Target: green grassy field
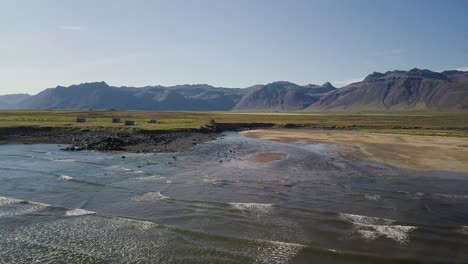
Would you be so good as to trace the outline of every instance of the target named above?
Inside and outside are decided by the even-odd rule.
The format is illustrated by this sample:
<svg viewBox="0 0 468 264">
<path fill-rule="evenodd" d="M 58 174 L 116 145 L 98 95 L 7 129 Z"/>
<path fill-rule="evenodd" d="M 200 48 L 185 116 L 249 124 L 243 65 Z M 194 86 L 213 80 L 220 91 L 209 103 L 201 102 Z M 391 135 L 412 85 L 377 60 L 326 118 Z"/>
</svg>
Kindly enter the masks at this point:
<svg viewBox="0 0 468 264">
<path fill-rule="evenodd" d="M 426 135 L 440 135 L 447 136 L 468 137 L 468 114 L 462 113 L 449 114 L 399 113 L 339 114 L 299 113 L 243 113 L 221 112 L 154 112 L 132 111 L 0 111 L 0 128 L 27 127 L 74 128 L 93 130 L 123 130 L 128 131 L 155 130 L 166 131 L 192 129 L 197 129 L 203 126 L 208 120 L 212 119 L 221 124 L 231 124 L 246 123 L 250 124 L 261 123 L 272 123 L 279 127 L 286 126 L 304 126 L 323 129 L 354 129 L 372 132 Z M 136 121 L 136 126 L 126 126 L 122 123 L 114 125 L 111 121 L 111 117 L 120 117 L 122 121 L 131 120 Z M 75 123 L 78 116 L 87 118 L 87 123 Z M 149 124 L 148 121 L 152 118 L 158 119 L 158 124 Z"/>
</svg>

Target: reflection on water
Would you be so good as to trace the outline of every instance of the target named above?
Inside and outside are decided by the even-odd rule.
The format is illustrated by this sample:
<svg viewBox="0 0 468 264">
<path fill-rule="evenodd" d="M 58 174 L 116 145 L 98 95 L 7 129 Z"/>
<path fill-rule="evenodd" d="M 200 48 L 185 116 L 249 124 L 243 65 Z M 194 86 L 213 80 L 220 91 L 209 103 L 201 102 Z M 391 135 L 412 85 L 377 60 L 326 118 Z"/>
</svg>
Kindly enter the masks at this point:
<svg viewBox="0 0 468 264">
<path fill-rule="evenodd" d="M 121 154 L 86 152 L 63 152 L 55 145 L 0 145 L 0 263 L 63 262 L 107 263 L 319 263 L 365 263 L 405 261 L 438 262 L 468 262 L 468 224 L 468 175 L 439 172 L 423 173 L 412 173 L 392 168 L 383 164 L 345 160 L 329 152 L 329 144 L 307 145 L 302 142 L 284 143 L 245 138 L 235 133 L 229 133 L 222 139 L 200 145 L 185 153 L 153 154 L 126 154 L 124 160 Z M 249 159 L 253 153 L 286 153 L 285 158 L 269 162 L 256 163 Z"/>
</svg>

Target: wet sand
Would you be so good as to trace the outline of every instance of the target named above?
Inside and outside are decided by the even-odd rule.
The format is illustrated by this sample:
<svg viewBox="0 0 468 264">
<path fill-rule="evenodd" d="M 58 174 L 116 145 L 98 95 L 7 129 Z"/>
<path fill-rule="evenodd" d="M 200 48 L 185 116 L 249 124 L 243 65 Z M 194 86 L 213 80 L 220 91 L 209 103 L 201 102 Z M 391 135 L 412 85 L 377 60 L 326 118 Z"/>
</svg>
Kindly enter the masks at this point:
<svg viewBox="0 0 468 264">
<path fill-rule="evenodd" d="M 385 163 L 396 167 L 410 170 L 464 172 L 468 172 L 468 139 L 464 138 L 459 138 L 436 136 L 419 136 L 395 134 L 382 134 L 353 131 L 334 131 L 318 130 L 296 129 L 262 129 L 241 132 L 244 136 L 277 141 L 286 142 L 304 141 L 314 143 L 319 142 L 335 144 L 341 147 L 335 149 L 338 155 L 351 160 L 370 160 Z"/>
<path fill-rule="evenodd" d="M 268 152 L 270 153 L 257 153 L 250 156 L 249 156 L 248 160 L 252 162 L 260 163 L 264 163 L 279 160 L 283 159 L 288 155 L 284 153 Z"/>
</svg>

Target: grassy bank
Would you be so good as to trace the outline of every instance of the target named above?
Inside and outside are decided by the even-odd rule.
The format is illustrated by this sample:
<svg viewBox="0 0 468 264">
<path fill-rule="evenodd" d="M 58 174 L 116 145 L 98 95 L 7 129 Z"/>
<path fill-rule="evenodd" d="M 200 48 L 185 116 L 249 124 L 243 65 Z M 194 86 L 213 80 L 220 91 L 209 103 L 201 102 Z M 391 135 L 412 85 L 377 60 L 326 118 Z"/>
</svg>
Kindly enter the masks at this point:
<svg viewBox="0 0 468 264">
<path fill-rule="evenodd" d="M 468 114 L 426 114 L 422 113 L 414 114 L 394 113 L 350 114 L 280 113 L 237 113 L 215 112 L 154 112 L 132 111 L 25 111 L 0 111 L 0 128 L 32 127 L 47 128 L 73 128 L 91 130 L 153 131 L 165 131 L 198 129 L 204 125 L 208 120 L 213 119 L 223 127 L 235 127 L 239 124 L 261 124 L 282 127 L 308 127 L 320 129 L 354 129 L 372 132 L 426 135 L 437 135 L 463 137 L 468 137 Z M 122 121 L 129 120 L 135 120 L 136 126 L 126 126 L 122 123 L 116 124 L 111 122 L 111 117 L 120 117 Z M 76 117 L 86 117 L 86 123 L 76 123 Z M 147 123 L 152 118 L 158 119 L 157 124 Z"/>
</svg>

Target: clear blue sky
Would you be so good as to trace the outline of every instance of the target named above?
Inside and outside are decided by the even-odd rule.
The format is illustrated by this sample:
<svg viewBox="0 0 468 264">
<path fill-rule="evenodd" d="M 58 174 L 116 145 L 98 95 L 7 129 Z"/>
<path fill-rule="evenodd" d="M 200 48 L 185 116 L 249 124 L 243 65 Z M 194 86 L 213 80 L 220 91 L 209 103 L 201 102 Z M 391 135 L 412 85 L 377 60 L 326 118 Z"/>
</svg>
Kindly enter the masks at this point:
<svg viewBox="0 0 468 264">
<path fill-rule="evenodd" d="M 426 68 L 437 71 L 468 67 L 468 1 L 394 0 L 342 0 L 336 1 L 290 0 L 169 0 L 165 1 L 149 0 L 0 0 L 0 94 L 24 92 L 36 93 L 45 88 L 94 81 L 104 81 L 117 86 L 169 85 L 191 83 L 206 83 L 217 86 L 241 87 L 281 80 L 291 81 L 299 84 L 331 82 L 341 87 L 349 81 L 359 79 L 374 71 L 384 71 L 396 69 Z"/>
</svg>

